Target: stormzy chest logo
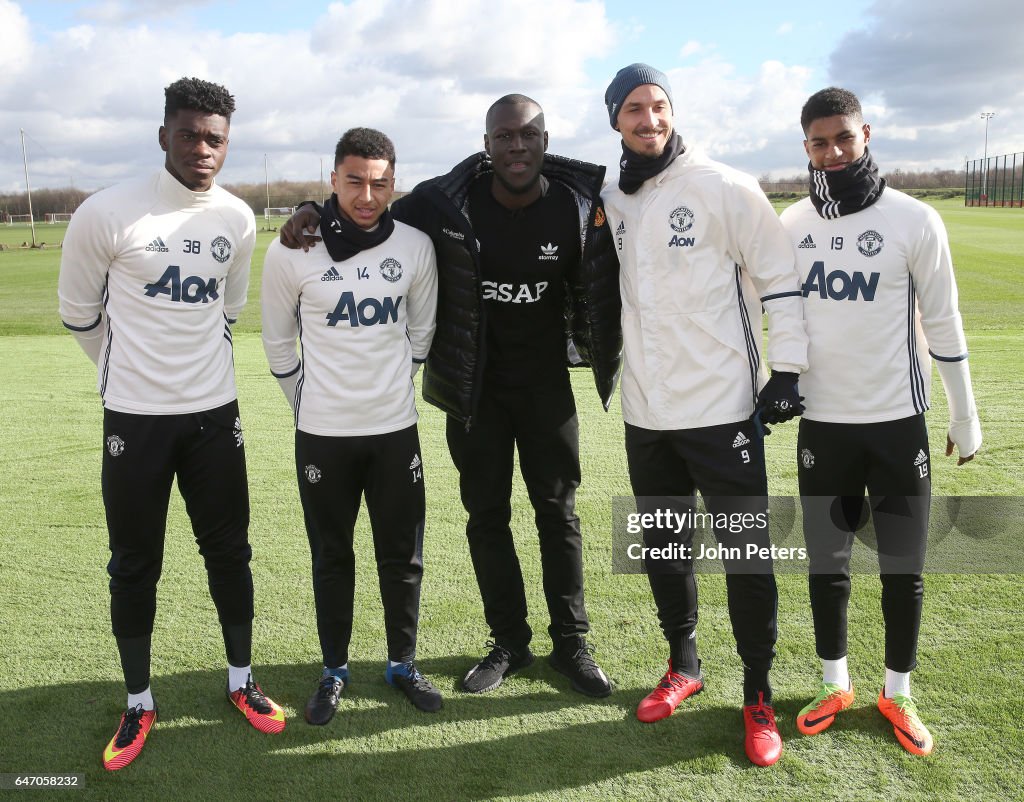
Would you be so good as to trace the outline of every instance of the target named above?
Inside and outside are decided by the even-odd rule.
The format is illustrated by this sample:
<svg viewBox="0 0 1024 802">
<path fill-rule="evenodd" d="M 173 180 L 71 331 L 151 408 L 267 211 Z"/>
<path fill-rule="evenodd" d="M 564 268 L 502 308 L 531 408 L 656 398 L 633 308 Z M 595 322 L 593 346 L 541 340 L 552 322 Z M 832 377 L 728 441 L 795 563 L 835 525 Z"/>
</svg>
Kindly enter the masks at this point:
<svg viewBox="0 0 1024 802">
<path fill-rule="evenodd" d="M 226 262 L 231 257 L 231 243 L 223 236 L 218 236 L 211 243 L 210 249 L 214 259 L 220 263 Z"/>
<path fill-rule="evenodd" d="M 680 206 L 673 210 L 669 217 L 670 226 L 674 232 L 683 233 L 692 228 L 694 221 L 694 214 L 688 207 Z"/>
<path fill-rule="evenodd" d="M 860 253 L 867 257 L 872 257 L 878 254 L 882 249 L 884 242 L 882 235 L 874 230 L 867 230 L 858 237 L 857 243 L 857 247 Z"/>
<path fill-rule="evenodd" d="M 395 259 L 389 257 L 382 262 L 379 267 L 382 276 L 388 281 L 393 283 L 401 279 L 403 273 L 401 264 Z"/>
<path fill-rule="evenodd" d="M 558 260 L 558 246 L 549 242 L 547 245 L 541 245 L 540 248 L 541 253 L 538 257 L 538 260 L 549 260 L 553 261 Z"/>
</svg>

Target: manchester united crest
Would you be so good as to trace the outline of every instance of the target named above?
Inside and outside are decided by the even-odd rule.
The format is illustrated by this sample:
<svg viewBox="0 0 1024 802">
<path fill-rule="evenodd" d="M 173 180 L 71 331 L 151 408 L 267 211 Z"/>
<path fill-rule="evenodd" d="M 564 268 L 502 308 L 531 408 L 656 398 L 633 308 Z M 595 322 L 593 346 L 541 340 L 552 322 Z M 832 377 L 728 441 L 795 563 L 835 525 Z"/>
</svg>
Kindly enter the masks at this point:
<svg viewBox="0 0 1024 802">
<path fill-rule="evenodd" d="M 223 236 L 218 236 L 211 242 L 210 249 L 214 259 L 221 263 L 227 262 L 231 255 L 231 243 Z"/>
<path fill-rule="evenodd" d="M 806 469 L 810 469 L 814 466 L 815 458 L 812 452 L 809 449 L 805 448 L 800 451 L 800 458 L 802 466 Z"/>
<path fill-rule="evenodd" d="M 671 212 L 669 220 L 672 230 L 681 233 L 688 231 L 693 226 L 694 220 L 694 214 L 688 207 L 680 206 L 675 209 Z"/>
<path fill-rule="evenodd" d="M 873 230 L 867 230 L 858 237 L 857 244 L 858 249 L 861 254 L 867 257 L 872 257 L 876 255 L 881 251 L 884 241 L 881 234 Z"/>
<path fill-rule="evenodd" d="M 319 482 L 322 476 L 321 470 L 317 466 L 310 464 L 305 466 L 304 470 L 307 481 L 311 484 L 315 484 Z"/>
<path fill-rule="evenodd" d="M 379 267 L 382 276 L 390 282 L 397 282 L 402 276 L 402 265 L 395 259 L 390 257 L 382 261 Z"/>
<path fill-rule="evenodd" d="M 113 457 L 118 457 L 125 451 L 125 443 L 118 435 L 111 435 L 106 438 L 106 446 L 109 454 Z"/>
</svg>

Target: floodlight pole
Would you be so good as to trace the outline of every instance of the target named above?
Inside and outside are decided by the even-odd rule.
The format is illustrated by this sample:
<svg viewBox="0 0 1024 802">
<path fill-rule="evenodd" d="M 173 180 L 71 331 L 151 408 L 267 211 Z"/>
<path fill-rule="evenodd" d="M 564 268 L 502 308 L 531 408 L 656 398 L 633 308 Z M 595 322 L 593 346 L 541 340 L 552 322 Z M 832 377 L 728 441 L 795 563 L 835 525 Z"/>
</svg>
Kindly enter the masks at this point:
<svg viewBox="0 0 1024 802">
<path fill-rule="evenodd" d="M 321 204 L 322 207 L 325 202 L 324 187 L 324 178 L 323 157 L 320 157 L 320 184 Z"/>
<path fill-rule="evenodd" d="M 983 160 L 984 164 L 982 195 L 987 204 L 987 174 L 988 170 L 987 157 L 987 145 L 989 121 L 996 114 L 993 112 L 982 112 L 980 116 L 985 120 L 985 139 Z"/>
<path fill-rule="evenodd" d="M 32 248 L 37 247 L 36 234 L 34 224 L 34 219 L 31 196 L 31 190 L 29 182 L 29 178 L 27 158 L 27 152 L 25 144 L 25 138 L 24 129 L 19 129 L 20 131 L 26 184 L 32 241 Z"/>
<path fill-rule="evenodd" d="M 265 162 L 265 174 L 266 196 L 266 205 L 269 210 L 270 207 L 270 193 L 269 180 L 268 157 L 266 153 L 264 154 Z"/>
</svg>

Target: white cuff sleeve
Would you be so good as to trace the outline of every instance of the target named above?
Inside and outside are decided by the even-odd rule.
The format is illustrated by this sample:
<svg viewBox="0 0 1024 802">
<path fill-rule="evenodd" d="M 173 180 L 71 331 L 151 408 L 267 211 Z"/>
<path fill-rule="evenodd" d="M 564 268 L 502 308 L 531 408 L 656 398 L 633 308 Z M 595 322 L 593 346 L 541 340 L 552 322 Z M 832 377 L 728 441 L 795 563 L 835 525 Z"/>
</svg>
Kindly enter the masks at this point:
<svg viewBox="0 0 1024 802">
<path fill-rule="evenodd" d="M 276 377 L 279 384 L 293 412 L 295 411 L 297 384 L 302 371 L 297 370 L 287 376 L 281 377 Z"/>
<path fill-rule="evenodd" d="M 94 365 L 98 365 L 103 346 L 104 340 L 105 327 L 102 323 L 86 331 L 75 330 L 71 330 L 74 337 L 82 349 L 91 360 Z"/>
<path fill-rule="evenodd" d="M 965 359 L 956 361 L 935 361 L 947 398 L 950 414 L 949 438 L 957 448 L 961 457 L 968 457 L 977 452 L 982 443 L 982 434 L 971 383 L 968 361 Z"/>
</svg>

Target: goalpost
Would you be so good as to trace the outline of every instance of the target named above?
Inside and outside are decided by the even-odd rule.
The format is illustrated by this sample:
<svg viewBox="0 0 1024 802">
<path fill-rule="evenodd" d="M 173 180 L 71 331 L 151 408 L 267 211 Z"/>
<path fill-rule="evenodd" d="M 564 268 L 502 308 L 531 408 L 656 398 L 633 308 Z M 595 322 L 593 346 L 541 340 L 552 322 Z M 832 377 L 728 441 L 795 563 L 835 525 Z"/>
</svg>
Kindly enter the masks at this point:
<svg viewBox="0 0 1024 802">
<path fill-rule="evenodd" d="M 264 219 L 268 221 L 273 217 L 290 217 L 295 211 L 295 207 L 264 207 Z"/>
<path fill-rule="evenodd" d="M 29 214 L 8 214 L 6 217 L 6 223 L 8 226 L 12 226 L 16 224 L 32 224 L 32 216 Z"/>
<path fill-rule="evenodd" d="M 46 213 L 44 217 L 46 223 L 50 224 L 65 223 L 69 222 L 72 216 L 72 213 Z"/>
</svg>

